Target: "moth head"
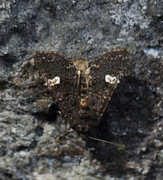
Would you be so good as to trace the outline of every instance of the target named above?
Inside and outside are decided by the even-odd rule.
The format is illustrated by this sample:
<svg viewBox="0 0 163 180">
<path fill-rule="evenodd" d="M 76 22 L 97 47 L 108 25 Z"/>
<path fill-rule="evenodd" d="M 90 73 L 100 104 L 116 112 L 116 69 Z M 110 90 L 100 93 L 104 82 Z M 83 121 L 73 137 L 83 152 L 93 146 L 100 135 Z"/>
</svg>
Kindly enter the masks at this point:
<svg viewBox="0 0 163 180">
<path fill-rule="evenodd" d="M 119 83 L 120 81 L 115 77 L 109 75 L 105 75 L 105 82 L 109 82 L 111 84 Z"/>
<path fill-rule="evenodd" d="M 52 86 L 57 85 L 55 84 L 60 84 L 60 78 L 61 77 L 57 76 L 56 77 L 52 79 L 48 79 L 47 85 Z"/>
<path fill-rule="evenodd" d="M 79 58 L 81 59 L 77 59 L 73 60 L 73 63 L 77 70 L 85 71 L 88 67 L 88 60 L 84 58 Z"/>
</svg>

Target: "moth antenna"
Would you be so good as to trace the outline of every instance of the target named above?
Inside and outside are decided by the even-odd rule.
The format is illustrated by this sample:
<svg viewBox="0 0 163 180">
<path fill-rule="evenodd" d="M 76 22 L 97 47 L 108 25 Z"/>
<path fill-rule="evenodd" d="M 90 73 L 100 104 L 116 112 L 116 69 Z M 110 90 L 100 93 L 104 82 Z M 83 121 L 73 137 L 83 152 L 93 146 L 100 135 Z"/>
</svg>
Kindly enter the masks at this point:
<svg viewBox="0 0 163 180">
<path fill-rule="evenodd" d="M 56 141 L 58 141 L 65 136 L 74 131 L 71 129 L 70 129 L 68 130 L 57 137 L 56 136 Z"/>
<path fill-rule="evenodd" d="M 113 142 L 107 141 L 102 139 L 96 138 L 89 136 L 88 135 L 89 138 L 96 141 L 103 142 L 107 144 L 110 144 L 118 147 L 121 148 L 123 147 L 125 150 L 127 147 Z"/>
</svg>

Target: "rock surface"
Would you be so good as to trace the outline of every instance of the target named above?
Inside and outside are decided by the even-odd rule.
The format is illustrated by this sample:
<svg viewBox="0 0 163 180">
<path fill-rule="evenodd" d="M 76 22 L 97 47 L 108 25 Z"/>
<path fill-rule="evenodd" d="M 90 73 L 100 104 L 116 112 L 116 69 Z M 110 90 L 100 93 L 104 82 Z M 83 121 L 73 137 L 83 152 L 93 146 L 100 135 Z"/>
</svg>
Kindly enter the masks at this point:
<svg viewBox="0 0 163 180">
<path fill-rule="evenodd" d="M 17 179 L 30 180 L 77 179 L 82 180 L 107 179 L 136 179 L 161 180 L 163 175 L 163 56 L 163 0 L 148 1 L 144 0 L 140 1 L 122 0 L 91 0 L 87 1 L 67 0 L 29 0 L 25 1 L 15 0 L 11 1 L 3 0 L 0 3 L 0 36 L 0 179 L 5 180 L 13 180 Z M 62 116 L 56 116 L 57 109 L 53 102 L 50 94 L 43 85 L 34 66 L 33 56 L 36 51 L 43 50 L 53 50 L 58 51 L 71 58 L 80 56 L 85 57 L 91 60 L 107 49 L 117 48 L 118 47 L 127 48 L 130 53 L 130 67 L 131 75 L 122 82 L 113 96 L 104 117 L 104 121 L 100 125 L 98 131 L 98 137 L 127 146 L 127 150 L 118 151 L 116 147 L 105 143 L 82 138 L 74 132 L 68 134 L 59 139 L 58 137 L 65 133 L 68 127 Z"/>
</svg>

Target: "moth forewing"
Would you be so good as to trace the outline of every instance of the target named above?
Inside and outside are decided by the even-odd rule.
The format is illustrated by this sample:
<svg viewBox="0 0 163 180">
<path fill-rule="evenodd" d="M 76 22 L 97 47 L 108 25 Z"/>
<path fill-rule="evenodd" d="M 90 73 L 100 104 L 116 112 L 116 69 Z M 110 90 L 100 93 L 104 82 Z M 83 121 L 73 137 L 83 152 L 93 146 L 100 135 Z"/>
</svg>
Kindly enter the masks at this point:
<svg viewBox="0 0 163 180">
<path fill-rule="evenodd" d="M 53 86 L 57 84 L 60 84 L 60 78 L 61 77 L 57 76 L 56 77 L 52 79 L 48 79 L 48 84 L 49 86 Z"/>
</svg>

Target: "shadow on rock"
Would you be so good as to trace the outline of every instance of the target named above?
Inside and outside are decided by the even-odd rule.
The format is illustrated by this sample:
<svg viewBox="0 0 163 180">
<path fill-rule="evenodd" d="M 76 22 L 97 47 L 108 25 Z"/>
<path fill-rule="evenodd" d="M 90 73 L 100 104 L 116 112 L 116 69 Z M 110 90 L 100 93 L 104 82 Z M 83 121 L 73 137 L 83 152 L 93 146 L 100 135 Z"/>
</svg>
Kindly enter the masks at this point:
<svg viewBox="0 0 163 180">
<path fill-rule="evenodd" d="M 143 148 L 143 144 L 145 144 L 146 138 L 150 132 L 152 128 L 153 124 L 152 120 L 153 120 L 155 115 L 153 112 L 154 105 L 156 102 L 156 94 L 146 82 L 129 77 L 124 79 L 126 81 L 119 86 L 113 96 L 109 104 L 106 112 L 104 116 L 103 120 L 97 129 L 92 132 L 92 136 L 98 138 L 121 145 L 125 145 L 127 147 L 126 150 L 118 150 L 117 146 L 110 145 L 103 142 L 100 142 L 89 139 L 86 140 L 86 144 L 87 148 L 91 151 L 93 157 L 101 162 L 106 169 L 119 170 L 125 170 L 126 166 L 125 165 L 128 159 L 132 159 L 137 152 L 140 147 Z"/>
</svg>

